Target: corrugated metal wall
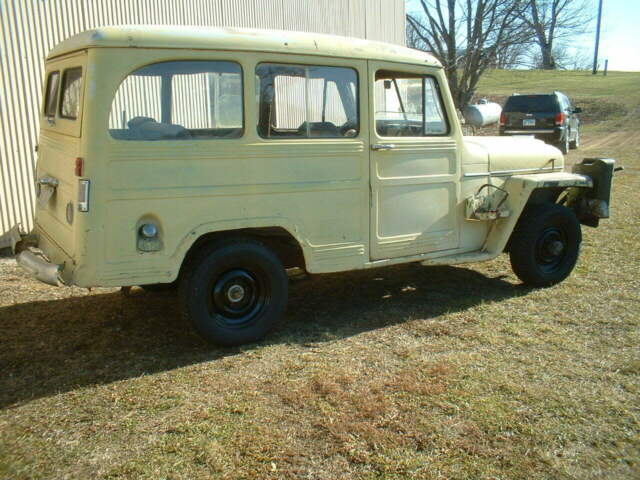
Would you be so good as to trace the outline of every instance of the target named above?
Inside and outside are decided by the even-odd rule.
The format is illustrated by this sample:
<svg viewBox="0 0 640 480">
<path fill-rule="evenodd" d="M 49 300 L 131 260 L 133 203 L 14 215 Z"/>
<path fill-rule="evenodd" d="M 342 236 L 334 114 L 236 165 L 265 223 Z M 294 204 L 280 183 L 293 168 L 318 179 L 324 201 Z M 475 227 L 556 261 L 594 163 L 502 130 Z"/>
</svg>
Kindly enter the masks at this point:
<svg viewBox="0 0 640 480">
<path fill-rule="evenodd" d="M 21 223 L 23 231 L 31 230 L 34 205 L 34 188 L 35 146 L 37 142 L 38 120 L 37 112 L 41 103 L 43 60 L 50 49 L 58 42 L 78 32 L 103 25 L 136 24 L 166 24 L 268 28 L 327 33 L 379 40 L 401 44 L 405 42 L 404 0 L 116 0 L 0 0 L 0 22 L 2 30 L 0 40 L 0 120 L 3 124 L 0 139 L 0 235 L 16 223 Z"/>
</svg>

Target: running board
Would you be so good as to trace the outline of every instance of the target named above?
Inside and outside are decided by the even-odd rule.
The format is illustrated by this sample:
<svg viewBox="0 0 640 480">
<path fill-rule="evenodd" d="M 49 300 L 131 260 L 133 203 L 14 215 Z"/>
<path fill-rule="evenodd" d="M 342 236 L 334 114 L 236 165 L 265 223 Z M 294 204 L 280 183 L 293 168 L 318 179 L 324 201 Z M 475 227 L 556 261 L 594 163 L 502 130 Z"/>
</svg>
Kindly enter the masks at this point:
<svg viewBox="0 0 640 480">
<path fill-rule="evenodd" d="M 426 266 L 451 265 L 480 262 L 490 260 L 498 256 L 498 254 L 484 251 L 475 251 L 466 253 L 434 258 L 425 260 L 419 263 Z"/>
</svg>

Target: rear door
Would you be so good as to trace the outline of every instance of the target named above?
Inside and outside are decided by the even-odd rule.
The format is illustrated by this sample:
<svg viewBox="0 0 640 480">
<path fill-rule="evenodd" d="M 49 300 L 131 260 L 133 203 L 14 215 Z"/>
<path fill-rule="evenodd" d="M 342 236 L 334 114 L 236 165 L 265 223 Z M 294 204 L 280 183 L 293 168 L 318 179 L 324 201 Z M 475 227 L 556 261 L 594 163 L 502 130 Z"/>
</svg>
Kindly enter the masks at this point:
<svg viewBox="0 0 640 480">
<path fill-rule="evenodd" d="M 444 107 L 437 79 L 424 67 L 369 61 L 370 94 L 371 150 L 370 154 L 371 202 L 371 258 L 375 260 L 413 255 L 456 248 L 458 244 L 456 212 L 457 194 L 457 161 L 456 144 L 448 114 Z"/>
<path fill-rule="evenodd" d="M 85 85 L 86 51 L 82 51 L 50 61 L 46 63 L 44 93 L 40 113 L 40 130 L 36 179 L 36 193 L 37 197 L 36 220 L 40 233 L 46 236 L 69 256 L 73 256 L 75 252 L 75 237 L 73 227 L 77 211 L 78 179 L 75 174 L 76 158 L 81 157 L 80 146 L 82 126 L 82 109 Z"/>
<path fill-rule="evenodd" d="M 520 131 L 526 132 L 528 130 L 553 129 L 555 125 L 556 114 L 560 111 L 558 103 L 553 95 L 516 95 L 509 98 L 504 108 L 505 118 L 505 130 Z"/>
</svg>

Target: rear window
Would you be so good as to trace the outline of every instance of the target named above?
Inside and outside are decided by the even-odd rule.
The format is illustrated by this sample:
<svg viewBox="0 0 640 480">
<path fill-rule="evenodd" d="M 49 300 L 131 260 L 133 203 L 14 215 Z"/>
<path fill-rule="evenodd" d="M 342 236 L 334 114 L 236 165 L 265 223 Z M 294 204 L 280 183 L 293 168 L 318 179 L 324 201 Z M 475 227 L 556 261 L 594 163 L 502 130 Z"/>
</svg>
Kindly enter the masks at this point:
<svg viewBox="0 0 640 480">
<path fill-rule="evenodd" d="M 62 90 L 62 95 L 60 105 L 60 116 L 69 119 L 75 119 L 79 116 L 80 107 L 82 80 L 82 68 L 80 67 L 65 70 L 63 75 Z"/>
<path fill-rule="evenodd" d="M 509 97 L 504 108 L 504 112 L 538 113 L 551 112 L 555 112 L 559 111 L 558 104 L 554 95 L 519 95 L 515 96 Z"/>
<path fill-rule="evenodd" d="M 44 115 L 47 117 L 55 117 L 56 104 L 59 82 L 59 71 L 54 71 L 49 74 L 47 81 L 44 109 Z"/>
</svg>

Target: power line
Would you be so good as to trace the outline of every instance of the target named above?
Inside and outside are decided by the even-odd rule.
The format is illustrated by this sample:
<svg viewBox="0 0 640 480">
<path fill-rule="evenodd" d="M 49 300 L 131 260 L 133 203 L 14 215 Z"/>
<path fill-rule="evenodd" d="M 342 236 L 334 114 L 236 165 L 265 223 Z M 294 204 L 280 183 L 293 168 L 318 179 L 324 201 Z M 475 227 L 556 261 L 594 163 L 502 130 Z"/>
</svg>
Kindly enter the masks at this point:
<svg viewBox="0 0 640 480">
<path fill-rule="evenodd" d="M 603 0 L 599 0 L 598 16 L 597 20 L 597 24 L 595 44 L 594 58 L 593 65 L 592 73 L 594 76 L 597 72 L 597 67 L 598 53 L 600 37 L 601 20 L 602 14 L 602 8 Z"/>
</svg>

